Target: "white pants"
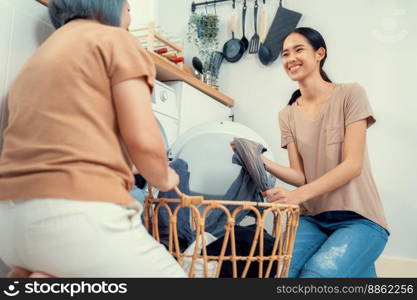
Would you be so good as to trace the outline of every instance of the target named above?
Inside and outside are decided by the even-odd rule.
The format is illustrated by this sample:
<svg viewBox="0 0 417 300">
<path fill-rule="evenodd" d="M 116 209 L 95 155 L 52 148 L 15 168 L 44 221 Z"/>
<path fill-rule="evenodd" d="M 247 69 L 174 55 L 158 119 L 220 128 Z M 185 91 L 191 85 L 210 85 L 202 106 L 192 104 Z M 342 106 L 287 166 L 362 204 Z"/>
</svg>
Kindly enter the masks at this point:
<svg viewBox="0 0 417 300">
<path fill-rule="evenodd" d="M 176 261 L 163 246 L 155 241 L 144 228 L 140 219 L 142 208 L 137 202 L 129 206 L 123 206 L 111 203 L 81 201 L 57 199 L 35 199 L 23 201 L 0 201 L 0 257 L 9 267 L 18 266 L 29 270 L 45 272 L 57 277 L 186 277 L 185 273 Z"/>
</svg>

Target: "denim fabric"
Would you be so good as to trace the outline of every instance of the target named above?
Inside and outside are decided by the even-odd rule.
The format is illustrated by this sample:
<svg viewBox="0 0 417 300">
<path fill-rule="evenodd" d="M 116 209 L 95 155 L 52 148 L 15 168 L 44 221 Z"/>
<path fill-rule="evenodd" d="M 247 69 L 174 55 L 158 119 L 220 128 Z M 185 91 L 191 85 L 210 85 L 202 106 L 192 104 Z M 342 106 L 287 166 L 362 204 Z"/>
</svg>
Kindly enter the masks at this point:
<svg viewBox="0 0 417 300">
<path fill-rule="evenodd" d="M 191 212 L 189 208 L 181 208 L 178 213 L 177 218 L 177 226 L 178 236 L 183 249 L 186 247 L 194 240 L 194 234 L 191 230 L 190 223 L 190 214 Z M 180 180 L 178 188 L 185 194 L 190 194 L 189 184 L 190 174 L 188 170 L 188 166 L 187 162 L 181 159 L 178 159 L 170 163 L 170 167 L 176 171 L 179 176 Z M 159 230 L 161 241 L 167 245 L 169 233 L 169 216 L 167 210 L 161 207 L 162 208 L 159 210 L 158 219 Z M 179 197 L 174 190 L 166 192 L 159 192 L 158 198 L 163 198 L 178 199 Z M 173 213 L 175 209 L 178 205 L 177 203 L 169 203 L 168 205 Z"/>
<path fill-rule="evenodd" d="M 145 196 L 147 193 L 148 192 L 144 189 L 139 189 L 135 184 L 130 192 L 131 196 L 135 198 L 143 207 L 144 205 Z"/>
<path fill-rule="evenodd" d="M 376 260 L 382 252 L 387 242 L 389 233 L 384 228 L 354 212 L 348 211 L 330 211 L 313 216 L 301 216 L 300 219 L 295 241 L 292 260 L 288 276 L 291 277 L 307 277 L 311 278 L 321 277 L 330 278 L 339 277 L 346 278 L 371 277 L 376 277 L 374 264 Z"/>
<path fill-rule="evenodd" d="M 142 205 L 143 208 L 144 206 L 145 195 L 147 195 L 147 193 L 146 189 L 141 189 L 134 185 L 130 192 L 130 195 Z M 142 213 L 140 216 L 140 218 L 143 225 L 144 223 L 144 217 Z"/>
<path fill-rule="evenodd" d="M 236 152 L 232 158 L 232 163 L 242 166 L 240 173 L 226 193 L 222 200 L 247 201 L 260 202 L 264 202 L 261 192 L 272 188 L 275 182 L 275 178 L 267 173 L 263 162 L 260 155 L 267 150 L 261 144 L 242 138 L 233 138 L 236 145 Z M 206 219 L 206 231 L 217 237 L 221 237 L 224 235 L 227 218 L 223 211 L 219 209 L 211 210 L 211 212 Z M 250 211 L 241 211 L 235 218 L 235 223 L 239 224 Z M 229 204 L 227 207 L 231 212 L 237 207 Z"/>
</svg>

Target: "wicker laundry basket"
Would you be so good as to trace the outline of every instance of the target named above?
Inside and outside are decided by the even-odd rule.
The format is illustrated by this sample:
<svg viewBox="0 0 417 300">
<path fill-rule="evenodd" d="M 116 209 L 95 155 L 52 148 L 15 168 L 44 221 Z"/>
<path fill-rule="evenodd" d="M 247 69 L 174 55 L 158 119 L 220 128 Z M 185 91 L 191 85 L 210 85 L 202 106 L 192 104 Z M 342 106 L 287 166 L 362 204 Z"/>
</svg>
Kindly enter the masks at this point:
<svg viewBox="0 0 417 300">
<path fill-rule="evenodd" d="M 188 273 L 188 277 L 196 277 L 196 266 L 200 264 L 200 271 L 203 275 L 198 277 L 219 277 L 223 262 L 231 263 L 234 278 L 245 278 L 252 262 L 258 262 L 258 278 L 277 277 L 287 277 L 292 254 L 295 237 L 299 219 L 299 206 L 270 203 L 260 203 L 243 201 L 204 200 L 202 196 L 190 196 L 183 193 L 176 187 L 175 190 L 179 197 L 178 199 L 158 198 L 153 197 L 152 188 L 149 188 L 149 192 L 145 199 L 144 216 L 145 227 L 159 243 L 160 237 L 158 226 L 158 211 L 166 208 L 169 218 L 169 232 L 168 251 L 176 258 L 179 263 Z M 213 209 L 221 209 L 227 217 L 224 239 L 218 255 L 207 255 L 205 229 L 205 219 L 208 212 Z M 248 256 L 236 256 L 235 216 L 242 210 L 251 211 L 256 220 L 256 228 Z M 195 230 L 195 247 L 191 254 L 180 251 L 177 227 L 177 217 L 180 209 L 190 207 L 192 219 L 191 227 Z M 264 229 L 268 229 L 274 239 L 272 250 L 268 253 L 264 253 Z M 270 213 L 273 217 L 272 228 L 265 228 L 265 220 Z M 238 274 L 237 262 L 244 262 L 244 267 L 242 272 Z M 216 261 L 216 267 L 209 273 L 209 264 Z M 172 212 L 168 203 L 174 203 L 178 204 Z M 230 212 L 225 206 L 236 206 Z M 187 259 L 190 267 L 184 268 L 184 263 Z M 224 255 L 228 246 L 231 255 Z M 254 255 L 257 248 L 259 255 Z M 270 273 L 274 268 L 275 274 Z"/>
</svg>

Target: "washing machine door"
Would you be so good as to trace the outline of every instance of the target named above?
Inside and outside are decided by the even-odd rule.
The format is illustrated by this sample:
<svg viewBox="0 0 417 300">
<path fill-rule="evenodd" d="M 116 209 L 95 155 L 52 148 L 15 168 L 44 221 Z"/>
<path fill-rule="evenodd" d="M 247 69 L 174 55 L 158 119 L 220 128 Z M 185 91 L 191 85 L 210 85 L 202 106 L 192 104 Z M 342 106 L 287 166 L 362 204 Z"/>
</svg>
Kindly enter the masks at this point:
<svg viewBox="0 0 417 300">
<path fill-rule="evenodd" d="M 234 122 L 225 121 L 223 122 L 212 122 L 203 124 L 190 129 L 178 138 L 171 148 L 171 156 L 175 159 L 181 158 L 187 162 L 189 166 L 190 176 L 190 192 L 193 194 L 200 194 L 204 195 L 206 199 L 221 199 L 226 193 L 233 181 L 239 174 L 241 167 L 232 163 L 233 152 L 230 146 L 230 142 L 236 137 L 245 138 L 259 143 L 269 150 L 264 153 L 270 160 L 274 159 L 270 148 L 261 136 L 251 129 L 241 124 Z"/>
<path fill-rule="evenodd" d="M 174 142 L 177 138 L 178 132 L 178 120 L 167 116 L 163 114 L 155 112 L 154 112 L 164 143 L 166 151 L 169 152 L 170 149 Z"/>
</svg>

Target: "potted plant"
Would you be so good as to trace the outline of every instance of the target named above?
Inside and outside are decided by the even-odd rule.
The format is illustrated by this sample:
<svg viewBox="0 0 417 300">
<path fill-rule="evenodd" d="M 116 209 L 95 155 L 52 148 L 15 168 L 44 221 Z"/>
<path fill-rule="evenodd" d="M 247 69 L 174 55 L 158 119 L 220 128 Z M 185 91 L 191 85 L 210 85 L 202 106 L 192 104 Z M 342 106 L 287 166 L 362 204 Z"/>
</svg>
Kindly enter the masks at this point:
<svg viewBox="0 0 417 300">
<path fill-rule="evenodd" d="M 192 13 L 189 19 L 188 24 L 188 32 L 187 34 L 188 42 L 193 43 L 198 49 L 199 55 L 203 61 L 204 67 L 204 71 L 207 71 L 209 67 L 209 62 L 211 54 L 218 48 L 219 44 L 218 38 L 219 26 L 219 19 L 217 15 L 211 14 L 204 14 Z"/>
</svg>

